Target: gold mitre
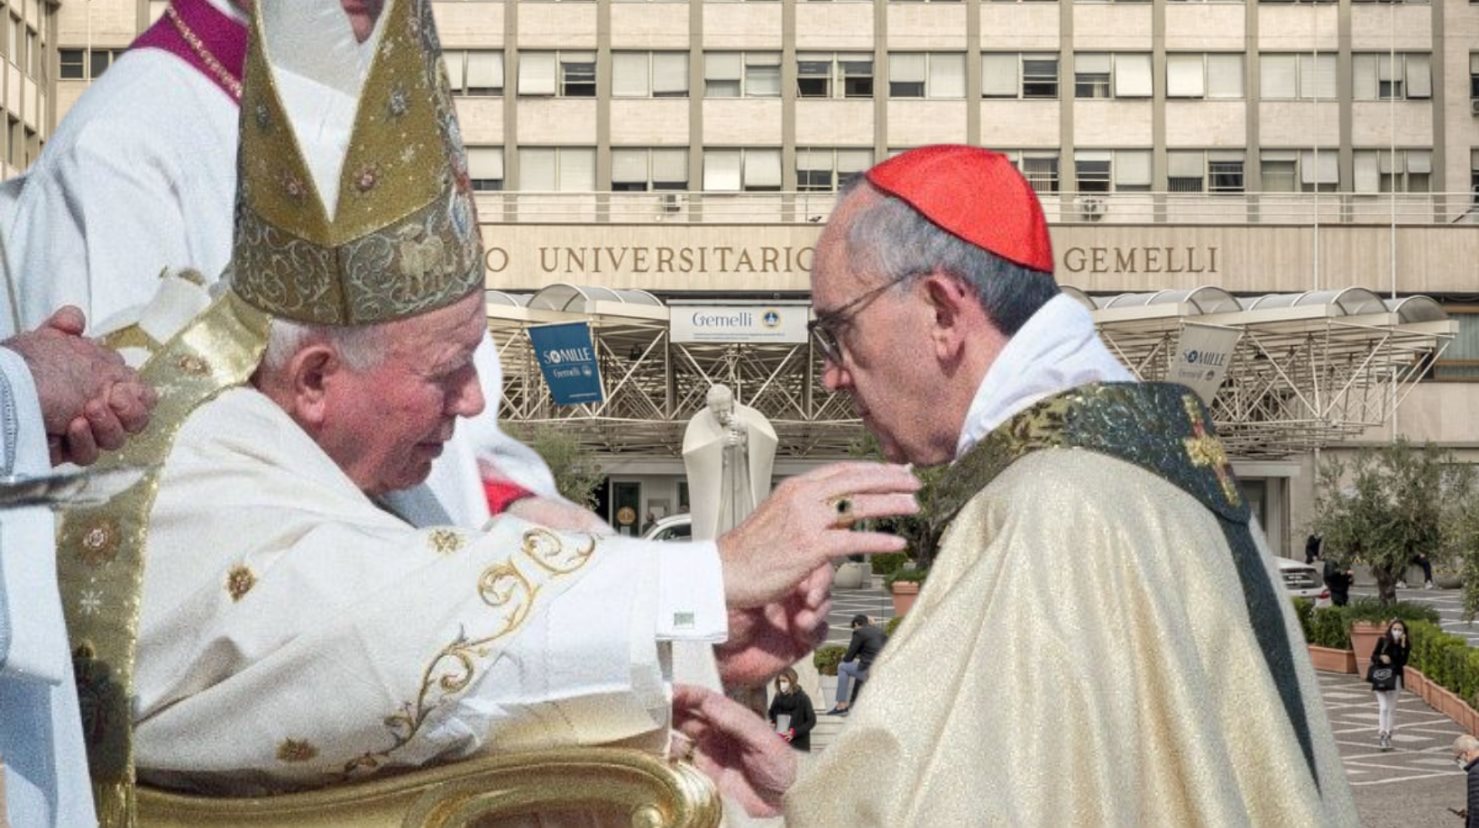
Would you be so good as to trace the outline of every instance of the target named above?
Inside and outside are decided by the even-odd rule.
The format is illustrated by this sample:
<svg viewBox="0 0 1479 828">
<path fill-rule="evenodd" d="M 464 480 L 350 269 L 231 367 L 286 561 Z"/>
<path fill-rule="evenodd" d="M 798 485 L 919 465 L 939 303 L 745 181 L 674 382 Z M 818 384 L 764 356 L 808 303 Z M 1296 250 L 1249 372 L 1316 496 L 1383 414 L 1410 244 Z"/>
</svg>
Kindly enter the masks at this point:
<svg viewBox="0 0 1479 828">
<path fill-rule="evenodd" d="M 301 322 L 334 325 L 362 325 L 413 316 L 454 303 L 483 285 L 481 246 L 466 161 L 429 0 L 387 0 L 371 37 L 362 45 L 355 40 L 340 0 L 257 0 L 254 11 L 242 92 L 232 287 L 241 298 L 270 315 Z"/>
</svg>

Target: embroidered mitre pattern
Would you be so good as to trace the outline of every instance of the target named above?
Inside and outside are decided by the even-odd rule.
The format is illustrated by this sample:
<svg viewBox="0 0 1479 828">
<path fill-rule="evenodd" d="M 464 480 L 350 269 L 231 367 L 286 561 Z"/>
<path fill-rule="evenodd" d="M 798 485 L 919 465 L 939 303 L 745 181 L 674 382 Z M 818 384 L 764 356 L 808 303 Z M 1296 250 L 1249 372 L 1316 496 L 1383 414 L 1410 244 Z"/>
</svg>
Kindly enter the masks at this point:
<svg viewBox="0 0 1479 828">
<path fill-rule="evenodd" d="M 295 134 L 272 69 L 273 32 L 266 30 L 260 6 L 255 14 L 245 68 L 232 281 L 233 289 L 250 304 L 272 315 L 312 324 L 357 325 L 388 321 L 428 312 L 463 298 L 482 285 L 482 254 L 465 154 L 447 80 L 429 0 L 390 0 L 383 9 L 382 33 L 359 99 L 333 216 L 326 207 Z"/>
</svg>

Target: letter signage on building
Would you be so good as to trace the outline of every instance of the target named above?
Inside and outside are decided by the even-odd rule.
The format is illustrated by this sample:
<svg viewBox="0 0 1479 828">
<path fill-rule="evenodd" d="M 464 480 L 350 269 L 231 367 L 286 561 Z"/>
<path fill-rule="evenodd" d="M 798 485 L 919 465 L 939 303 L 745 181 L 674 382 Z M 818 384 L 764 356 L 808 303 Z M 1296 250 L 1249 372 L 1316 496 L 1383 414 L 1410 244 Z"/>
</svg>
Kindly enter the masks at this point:
<svg viewBox="0 0 1479 828">
<path fill-rule="evenodd" d="M 588 322 L 576 322 L 529 327 L 527 331 L 555 403 L 559 405 L 599 404 L 604 398 L 599 368 Z"/>
<path fill-rule="evenodd" d="M 1240 329 L 1193 323 L 1186 323 L 1182 329 L 1178 344 L 1178 351 L 1171 364 L 1168 381 L 1188 386 L 1210 405 L 1225 377 L 1241 334 Z"/>
<path fill-rule="evenodd" d="M 670 305 L 670 323 L 671 341 L 677 343 L 721 343 L 798 344 L 807 342 L 808 305 L 764 304 L 722 306 L 674 304 Z"/>
</svg>

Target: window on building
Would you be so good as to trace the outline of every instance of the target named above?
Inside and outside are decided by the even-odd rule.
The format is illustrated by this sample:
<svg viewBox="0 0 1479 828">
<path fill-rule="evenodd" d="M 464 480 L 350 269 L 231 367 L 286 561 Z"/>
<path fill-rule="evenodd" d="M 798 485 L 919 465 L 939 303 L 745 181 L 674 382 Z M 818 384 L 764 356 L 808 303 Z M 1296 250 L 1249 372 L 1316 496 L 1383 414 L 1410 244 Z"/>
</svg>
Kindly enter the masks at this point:
<svg viewBox="0 0 1479 828">
<path fill-rule="evenodd" d="M 1472 382 L 1479 381 L 1479 306 L 1458 306 L 1445 304 L 1444 308 L 1450 319 L 1458 324 L 1458 332 L 1433 367 L 1433 378 L 1440 381 L 1453 381 Z"/>
<path fill-rule="evenodd" d="M 688 52 L 678 52 L 614 51 L 612 55 L 612 97 L 688 97 Z"/>
<path fill-rule="evenodd" d="M 1352 58 L 1353 81 L 1353 97 L 1357 100 L 1389 100 L 1428 99 L 1432 97 L 1431 84 L 1430 54 L 1424 53 L 1356 53 Z"/>
<path fill-rule="evenodd" d="M 1353 0 L 1353 2 L 1362 3 L 1400 4 L 1428 4 L 1429 0 Z"/>
<path fill-rule="evenodd" d="M 504 66 L 502 50 L 444 50 L 443 57 L 452 93 L 473 96 L 496 96 L 504 94 Z"/>
<path fill-rule="evenodd" d="M 982 54 L 982 98 L 1056 99 L 1058 95 L 1059 63 L 1057 55 L 988 52 Z"/>
<path fill-rule="evenodd" d="M 1333 100 L 1336 95 L 1336 56 L 1332 54 L 1316 54 L 1264 53 L 1260 59 L 1261 83 L 1261 97 L 1267 100 Z"/>
<path fill-rule="evenodd" d="M 717 192 L 758 191 L 779 191 L 782 183 L 781 166 L 781 151 L 777 148 L 748 148 L 744 149 L 713 149 L 704 151 L 703 190 Z"/>
<path fill-rule="evenodd" d="M 1078 191 L 1093 193 L 1124 192 L 1148 192 L 1151 185 L 1151 152 L 1147 150 L 1081 150 L 1075 152 L 1075 168 Z"/>
<path fill-rule="evenodd" d="M 1356 150 L 1353 155 L 1354 191 L 1358 193 L 1429 192 L 1431 185 L 1431 150 Z"/>
<path fill-rule="evenodd" d="M 729 97 L 779 97 L 781 92 L 780 85 L 780 67 L 781 55 L 777 52 L 713 52 L 705 54 L 705 96 L 718 98 Z"/>
<path fill-rule="evenodd" d="M 86 51 L 81 49 L 59 49 L 59 78 L 68 80 L 75 79 L 86 79 Z"/>
<path fill-rule="evenodd" d="M 34 78 L 40 78 L 42 73 L 41 66 L 41 49 L 39 37 L 37 30 L 28 26 L 26 30 L 26 37 L 27 45 L 26 50 L 28 57 L 28 74 Z"/>
<path fill-rule="evenodd" d="M 889 94 L 891 98 L 959 99 L 965 96 L 965 55 L 961 53 L 889 53 Z"/>
<path fill-rule="evenodd" d="M 683 148 L 612 148 L 611 190 L 616 191 L 680 191 L 688 189 L 688 151 Z"/>
<path fill-rule="evenodd" d="M 586 147 L 532 147 L 519 149 L 520 189 L 527 191 L 591 192 L 595 190 L 595 149 Z"/>
<path fill-rule="evenodd" d="M 796 157 L 797 191 L 835 191 L 853 177 L 867 170 L 872 164 L 873 154 L 871 149 L 797 149 Z"/>
<path fill-rule="evenodd" d="M 523 96 L 593 97 L 596 89 L 595 74 L 595 52 L 549 52 L 531 51 L 519 53 L 519 80 L 518 93 Z"/>
<path fill-rule="evenodd" d="M 1166 59 L 1166 96 L 1171 98 L 1220 99 L 1240 99 L 1244 97 L 1244 72 L 1243 55 L 1234 53 L 1170 53 Z"/>
<path fill-rule="evenodd" d="M 1339 185 L 1338 157 L 1335 150 L 1262 150 L 1260 154 L 1260 170 L 1263 192 L 1335 192 Z"/>
<path fill-rule="evenodd" d="M 504 156 L 502 147 L 490 146 L 470 146 L 466 148 L 468 169 L 473 191 L 500 191 L 504 189 Z"/>
<path fill-rule="evenodd" d="M 1075 58 L 1075 98 L 1130 98 L 1151 97 L 1153 88 L 1151 66 L 1151 55 L 1147 53 L 1076 53 Z"/>
<path fill-rule="evenodd" d="M 1003 151 L 1023 175 L 1037 193 L 1056 193 L 1060 190 L 1059 155 L 1058 151 L 1038 150 L 1011 151 Z"/>
<path fill-rule="evenodd" d="M 1200 193 L 1242 193 L 1244 189 L 1244 155 L 1242 151 L 1199 151 L 1174 150 L 1168 152 L 1167 160 L 1168 188 L 1169 192 Z"/>
<path fill-rule="evenodd" d="M 100 77 L 117 57 L 121 55 L 122 50 L 95 49 L 91 51 L 89 64 L 90 68 L 90 78 L 95 80 Z"/>
<path fill-rule="evenodd" d="M 1471 149 L 1471 191 L 1473 203 L 1479 207 L 1479 149 Z"/>
<path fill-rule="evenodd" d="M 1470 74 L 1470 96 L 1471 100 L 1479 100 L 1479 52 L 1471 52 L 1469 56 Z"/>
<path fill-rule="evenodd" d="M 799 98 L 871 98 L 873 94 L 874 63 L 872 55 L 865 53 L 819 53 L 806 52 L 797 54 L 797 88 Z"/>
</svg>

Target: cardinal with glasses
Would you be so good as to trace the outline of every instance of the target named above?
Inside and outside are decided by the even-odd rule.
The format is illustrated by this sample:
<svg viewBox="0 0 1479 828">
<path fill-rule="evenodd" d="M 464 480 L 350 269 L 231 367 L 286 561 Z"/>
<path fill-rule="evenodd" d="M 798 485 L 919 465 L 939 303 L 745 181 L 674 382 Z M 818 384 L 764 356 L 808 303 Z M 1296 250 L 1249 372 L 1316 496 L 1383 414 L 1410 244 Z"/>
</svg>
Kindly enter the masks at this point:
<svg viewBox="0 0 1479 828">
<path fill-rule="evenodd" d="M 837 738 L 785 795 L 787 825 L 1355 825 L 1357 817 L 1301 635 L 1202 400 L 1182 385 L 1136 382 L 1100 341 L 1088 311 L 1056 286 L 1049 231 L 1034 192 L 1005 156 L 975 147 L 935 146 L 904 153 L 871 169 L 845 191 L 817 245 L 812 277 L 816 337 L 824 351 L 827 388 L 847 394 L 890 460 L 946 468 L 933 500 L 934 514 L 949 523 L 918 599 L 871 668 L 869 685 Z M 730 739 L 759 738 L 759 729 L 734 727 Z M 1093 761 L 1064 763 L 1087 750 Z"/>
</svg>

